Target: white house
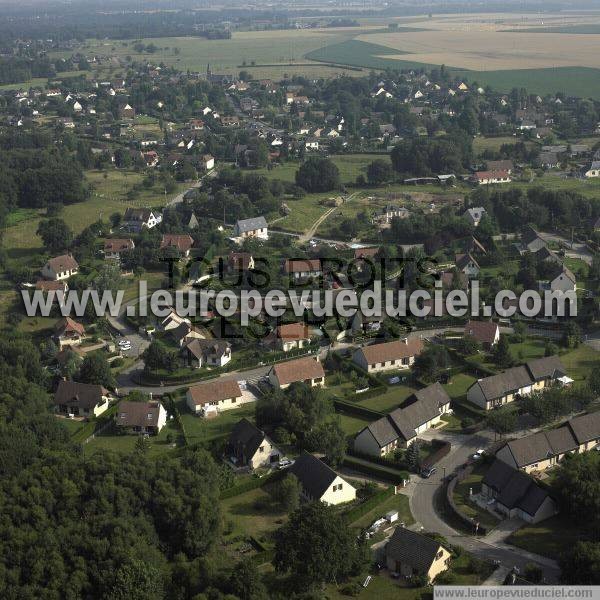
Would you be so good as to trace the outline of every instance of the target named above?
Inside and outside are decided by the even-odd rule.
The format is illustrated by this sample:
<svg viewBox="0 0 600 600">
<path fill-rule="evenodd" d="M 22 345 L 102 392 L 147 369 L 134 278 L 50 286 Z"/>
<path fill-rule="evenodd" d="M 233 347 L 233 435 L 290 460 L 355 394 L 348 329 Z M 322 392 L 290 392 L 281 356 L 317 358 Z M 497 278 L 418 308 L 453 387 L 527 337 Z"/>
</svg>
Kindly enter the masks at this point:
<svg viewBox="0 0 600 600">
<path fill-rule="evenodd" d="M 414 362 L 415 357 L 420 354 L 424 347 L 423 341 L 415 337 L 390 342 L 375 344 L 363 347 L 356 350 L 352 358 L 353 362 L 367 372 L 378 372 L 390 370 L 408 369 Z"/>
<path fill-rule="evenodd" d="M 222 381 L 217 379 L 212 381 L 193 386 L 188 389 L 186 395 L 186 401 L 187 405 L 194 414 L 200 414 L 206 417 L 215 416 L 222 411 L 236 408 L 248 402 L 256 400 L 253 396 L 247 395 L 245 399 L 237 381 Z"/>
<path fill-rule="evenodd" d="M 162 215 L 160 212 L 154 211 L 148 208 L 128 208 L 125 213 L 123 220 L 123 224 L 125 228 L 131 231 L 140 233 L 145 228 L 150 229 L 158 225 L 162 222 Z"/>
<path fill-rule="evenodd" d="M 268 227 L 267 222 L 264 216 L 240 220 L 236 222 L 234 229 L 234 236 L 240 238 L 257 237 L 255 238 L 267 240 L 268 238 Z"/>
<path fill-rule="evenodd" d="M 482 207 L 473 207 L 467 209 L 463 215 L 474 227 L 478 227 L 481 221 L 486 214 L 486 210 Z"/>
<path fill-rule="evenodd" d="M 67 279 L 73 275 L 77 274 L 79 269 L 79 265 L 72 255 L 66 254 L 48 260 L 41 270 L 42 276 L 47 279 L 57 281 Z"/>
<path fill-rule="evenodd" d="M 588 167 L 584 168 L 583 173 L 584 178 L 595 178 L 600 177 L 600 161 L 593 161 Z"/>
<path fill-rule="evenodd" d="M 322 365 L 317 359 L 310 357 L 304 357 L 297 359 L 275 364 L 272 368 L 268 375 L 270 383 L 275 387 L 279 389 L 285 389 L 294 383 L 304 383 L 311 387 L 324 387 L 325 383 L 325 374 Z"/>
<path fill-rule="evenodd" d="M 262 467 L 269 467 L 277 464 L 282 456 L 281 451 L 277 448 L 266 434 L 247 419 L 243 417 L 234 427 L 228 440 L 227 449 L 228 454 L 237 467 L 249 467 L 251 470 Z"/>
<path fill-rule="evenodd" d="M 167 420 L 167 414 L 165 409 L 161 402 L 157 401 L 141 402 L 123 401 L 119 404 L 117 413 L 115 417 L 115 423 L 117 427 L 129 433 L 142 434 L 157 435 L 165 425 Z"/>
</svg>

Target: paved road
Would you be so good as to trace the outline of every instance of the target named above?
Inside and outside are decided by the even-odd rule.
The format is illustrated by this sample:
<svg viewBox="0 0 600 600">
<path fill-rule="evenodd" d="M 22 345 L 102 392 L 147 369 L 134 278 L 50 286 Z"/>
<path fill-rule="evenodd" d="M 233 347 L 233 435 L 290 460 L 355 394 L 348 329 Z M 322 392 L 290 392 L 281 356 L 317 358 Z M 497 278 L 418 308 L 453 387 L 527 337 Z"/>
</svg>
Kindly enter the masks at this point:
<svg viewBox="0 0 600 600">
<path fill-rule="evenodd" d="M 540 232 L 540 237 L 546 241 L 560 244 L 564 247 L 566 256 L 584 261 L 588 265 L 592 264 L 593 255 L 592 253 L 586 244 L 579 242 L 573 242 L 565 237 L 555 233 L 544 233 Z"/>
<path fill-rule="evenodd" d="M 558 580 L 559 570 L 557 564 L 550 559 L 529 553 L 500 541 L 498 535 L 475 538 L 458 532 L 446 523 L 438 513 L 436 507 L 443 506 L 442 501 L 444 490 L 442 479 L 444 475 L 444 468 L 447 475 L 451 474 L 461 465 L 479 448 L 486 448 L 493 440 L 493 433 L 486 431 L 469 436 L 454 434 L 445 434 L 442 430 L 435 433 L 436 438 L 445 438 L 452 443 L 452 452 L 437 465 L 438 472 L 428 480 L 414 475 L 411 482 L 412 492 L 410 499 L 410 508 L 415 519 L 425 530 L 439 533 L 447 538 L 450 543 L 460 546 L 482 559 L 499 561 L 502 568 L 518 567 L 522 571 L 527 563 L 535 562 L 543 568 L 546 581 L 553 582 Z"/>
</svg>

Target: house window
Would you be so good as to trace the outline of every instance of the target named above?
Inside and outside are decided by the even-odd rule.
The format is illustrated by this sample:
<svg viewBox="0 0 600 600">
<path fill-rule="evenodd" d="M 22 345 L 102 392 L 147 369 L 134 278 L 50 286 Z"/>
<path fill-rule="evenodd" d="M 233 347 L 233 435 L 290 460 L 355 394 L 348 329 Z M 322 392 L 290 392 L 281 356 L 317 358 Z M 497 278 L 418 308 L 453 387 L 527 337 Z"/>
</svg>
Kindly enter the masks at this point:
<svg viewBox="0 0 600 600">
<path fill-rule="evenodd" d="M 259 449 L 259 453 L 263 453 L 264 452 L 264 448 L 262 445 Z"/>
</svg>

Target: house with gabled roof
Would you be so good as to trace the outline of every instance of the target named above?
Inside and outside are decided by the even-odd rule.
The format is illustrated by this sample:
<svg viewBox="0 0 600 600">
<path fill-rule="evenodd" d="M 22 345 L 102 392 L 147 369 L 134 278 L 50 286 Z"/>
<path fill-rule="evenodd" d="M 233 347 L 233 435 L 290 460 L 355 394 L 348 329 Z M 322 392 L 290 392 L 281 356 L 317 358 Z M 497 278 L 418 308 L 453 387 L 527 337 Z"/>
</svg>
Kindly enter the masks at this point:
<svg viewBox="0 0 600 600">
<path fill-rule="evenodd" d="M 484 207 L 472 207 L 467 209 L 463 214 L 463 217 L 467 219 L 473 227 L 478 227 L 478 226 L 483 218 L 487 213 Z"/>
<path fill-rule="evenodd" d="M 259 239 L 268 239 L 268 225 L 264 216 L 263 216 L 239 220 L 236 223 L 234 229 L 234 236 L 242 239 L 251 237 L 255 237 Z"/>
<path fill-rule="evenodd" d="M 71 254 L 65 254 L 49 259 L 41 269 L 41 273 L 44 278 L 50 280 L 58 281 L 66 279 L 78 273 L 79 269 L 78 263 Z"/>
<path fill-rule="evenodd" d="M 117 428 L 128 433 L 140 434 L 157 435 L 165 425 L 167 421 L 167 414 L 165 409 L 161 402 L 155 400 L 147 402 L 123 401 L 119 403 L 115 421 Z"/>
<path fill-rule="evenodd" d="M 128 208 L 123 218 L 123 225 L 126 230 L 137 233 L 141 232 L 144 229 L 150 229 L 156 226 L 162 222 L 162 215 L 160 212 L 152 210 L 148 208 Z"/>
<path fill-rule="evenodd" d="M 527 226 L 521 235 L 521 244 L 520 249 L 522 253 L 526 252 L 530 252 L 534 253 L 538 251 L 542 248 L 547 246 L 547 244 L 534 228 L 530 226 Z"/>
<path fill-rule="evenodd" d="M 302 348 L 310 343 L 310 336 L 309 327 L 304 323 L 298 322 L 296 323 L 282 324 L 277 326 L 274 332 L 274 342 L 277 348 L 286 352 L 299 348 Z"/>
<path fill-rule="evenodd" d="M 436 425 L 440 422 L 441 416 L 450 410 L 450 398 L 440 383 L 437 382 L 416 392 L 405 402 L 403 406 L 394 410 L 387 415 L 371 423 L 358 433 L 353 444 L 355 451 L 377 457 L 384 456 L 398 448 L 405 448 L 416 439 L 419 434 Z"/>
<path fill-rule="evenodd" d="M 277 464 L 283 455 L 266 434 L 247 419 L 245 417 L 236 423 L 229 437 L 227 445 L 227 452 L 231 459 L 237 467 L 247 467 L 252 470 L 262 467 L 269 467 Z"/>
<path fill-rule="evenodd" d="M 415 337 L 411 337 L 384 343 L 375 344 L 363 347 L 355 351 L 352 358 L 354 363 L 367 372 L 378 372 L 390 370 L 408 369 L 413 364 L 415 359 L 422 351 L 424 347 L 423 341 L 419 338 Z"/>
<path fill-rule="evenodd" d="M 104 243 L 104 257 L 108 260 L 120 260 L 121 253 L 133 250 L 135 247 L 134 241 L 130 238 L 121 239 L 112 238 L 110 239 L 106 239 Z"/>
<path fill-rule="evenodd" d="M 285 273 L 296 281 L 319 277 L 323 272 L 323 268 L 321 263 L 321 259 L 285 259 L 283 267 Z"/>
<path fill-rule="evenodd" d="M 295 461 L 288 471 L 296 476 L 302 487 L 301 497 L 308 502 L 320 501 L 327 505 L 337 505 L 353 501 L 356 497 L 356 489 L 321 460 L 305 451 Z"/>
<path fill-rule="evenodd" d="M 386 565 L 390 573 L 394 573 L 406 578 L 421 576 L 425 577 L 429 583 L 450 567 L 451 553 L 436 540 L 426 535 L 398 526 L 385 545 L 385 553 Z"/>
<path fill-rule="evenodd" d="M 473 338 L 487 349 L 491 348 L 500 340 L 500 332 L 498 324 L 491 321 L 479 321 L 469 320 L 465 327 L 464 336 L 470 336 Z"/>
<path fill-rule="evenodd" d="M 519 518 L 529 523 L 534 524 L 556 515 L 558 511 L 557 503 L 546 490 L 527 474 L 510 466 L 497 458 L 485 473 L 482 483 L 481 494 L 494 509 L 510 518 Z"/>
<path fill-rule="evenodd" d="M 481 379 L 472 385 L 467 392 L 467 400 L 487 410 L 499 407 L 517 400 L 523 396 L 528 395 L 535 391 L 539 391 L 551 385 L 565 383 L 566 370 L 558 356 L 550 356 L 529 361 L 524 365 L 511 368 L 501 373 Z"/>
<path fill-rule="evenodd" d="M 195 368 L 210 367 L 220 368 L 228 364 L 232 358 L 232 354 L 231 345 L 226 340 L 218 339 L 207 339 L 193 338 L 186 343 L 183 349 L 184 356 L 188 365 Z"/>
<path fill-rule="evenodd" d="M 216 416 L 219 412 L 236 408 L 244 404 L 244 398 L 238 382 L 233 380 L 223 380 L 217 379 L 215 380 L 193 386 L 188 389 L 186 393 L 186 404 L 193 413 L 208 417 Z"/>
<path fill-rule="evenodd" d="M 460 272 L 470 279 L 474 278 L 478 276 L 480 272 L 480 267 L 478 261 L 469 253 L 464 254 L 456 254 L 455 259 L 455 266 L 458 272 Z"/>
<path fill-rule="evenodd" d="M 311 387 L 325 387 L 325 373 L 321 364 L 316 358 L 306 357 L 297 359 L 275 364 L 271 369 L 268 375 L 270 383 L 275 387 L 279 389 L 285 389 L 294 383 L 304 383 Z"/>
<path fill-rule="evenodd" d="M 55 393 L 54 398 L 54 403 L 55 411 L 59 414 L 71 417 L 96 417 L 103 413 L 109 406 L 111 397 L 109 392 L 102 386 L 98 385 L 74 382 L 74 381 L 61 380 Z"/>
<path fill-rule="evenodd" d="M 194 244 L 193 238 L 188 234 L 163 234 L 160 247 L 162 249 L 174 248 L 178 252 L 180 256 L 189 257 L 191 249 Z"/>
<path fill-rule="evenodd" d="M 80 345 L 85 335 L 85 327 L 80 323 L 68 317 L 64 317 L 57 322 L 54 328 L 53 338 L 58 344 L 61 350 L 67 346 Z"/>
</svg>

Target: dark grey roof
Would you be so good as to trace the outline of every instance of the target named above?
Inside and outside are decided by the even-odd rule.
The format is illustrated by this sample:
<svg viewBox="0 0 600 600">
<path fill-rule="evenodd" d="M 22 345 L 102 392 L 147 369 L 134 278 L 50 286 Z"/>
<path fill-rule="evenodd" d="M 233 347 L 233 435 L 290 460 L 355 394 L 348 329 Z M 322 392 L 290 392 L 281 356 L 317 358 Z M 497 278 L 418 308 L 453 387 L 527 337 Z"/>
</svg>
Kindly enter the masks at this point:
<svg viewBox="0 0 600 600">
<path fill-rule="evenodd" d="M 305 492 L 313 499 L 320 499 L 331 485 L 338 475 L 334 471 L 322 461 L 307 452 L 303 452 L 288 470 L 294 474 L 300 482 Z"/>
<path fill-rule="evenodd" d="M 414 429 L 411 434 L 410 430 L 403 432 L 398 431 L 390 419 L 388 415 L 387 415 L 367 425 L 366 429 L 370 431 L 380 448 L 383 448 L 398 438 L 399 434 L 406 439 L 411 439 L 415 434 Z M 411 435 L 411 437 L 407 438 L 406 435 Z"/>
<path fill-rule="evenodd" d="M 437 382 L 414 393 L 415 398 L 420 401 L 435 401 L 440 408 L 450 403 L 451 400 L 444 388 L 439 382 Z"/>
<path fill-rule="evenodd" d="M 567 424 L 578 442 L 580 444 L 596 439 L 600 439 L 600 412 L 593 413 L 582 415 L 571 419 Z"/>
<path fill-rule="evenodd" d="M 528 370 L 523 366 L 510 368 L 502 373 L 479 380 L 478 383 L 486 399 L 489 400 L 500 398 L 511 392 L 516 391 L 526 386 L 531 384 L 531 379 Z"/>
<path fill-rule="evenodd" d="M 232 431 L 229 438 L 229 444 L 236 455 L 241 454 L 247 459 L 252 458 L 265 439 L 265 434 L 247 419 L 244 418 L 237 422 Z"/>
<path fill-rule="evenodd" d="M 518 466 L 523 467 L 546 459 L 554 455 L 552 448 L 544 432 L 539 432 L 528 436 L 507 442 L 507 444 Z"/>
<path fill-rule="evenodd" d="M 533 360 L 526 363 L 526 366 L 532 376 L 533 380 L 537 381 L 548 378 L 557 378 L 566 375 L 566 370 L 559 357 L 555 355 L 555 356 L 546 357 Z"/>
<path fill-rule="evenodd" d="M 518 508 L 534 516 L 549 494 L 535 483 L 533 479 L 523 472 L 513 468 L 499 460 L 495 460 L 484 476 L 482 483 L 494 489 L 497 493 L 497 502 L 509 509 Z"/>
<path fill-rule="evenodd" d="M 260 217 L 238 220 L 236 224 L 239 232 L 242 233 L 259 229 L 266 228 L 267 226 L 267 222 L 264 216 L 260 216 Z"/>
<path fill-rule="evenodd" d="M 54 401 L 55 405 L 64 406 L 76 407 L 87 410 L 92 409 L 102 402 L 102 396 L 108 394 L 105 388 L 99 385 L 81 383 L 70 381 L 61 380 L 55 394 Z"/>
<path fill-rule="evenodd" d="M 554 454 L 559 455 L 576 449 L 579 445 L 572 433 L 570 428 L 566 426 L 563 426 L 556 429 L 550 430 L 545 432 L 549 444 Z"/>
<path fill-rule="evenodd" d="M 440 548 L 440 543 L 429 537 L 410 530 L 403 527 L 397 527 L 385 547 L 386 556 L 392 559 L 408 565 L 421 573 L 427 573 L 429 570 Z"/>
</svg>

